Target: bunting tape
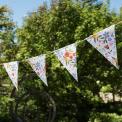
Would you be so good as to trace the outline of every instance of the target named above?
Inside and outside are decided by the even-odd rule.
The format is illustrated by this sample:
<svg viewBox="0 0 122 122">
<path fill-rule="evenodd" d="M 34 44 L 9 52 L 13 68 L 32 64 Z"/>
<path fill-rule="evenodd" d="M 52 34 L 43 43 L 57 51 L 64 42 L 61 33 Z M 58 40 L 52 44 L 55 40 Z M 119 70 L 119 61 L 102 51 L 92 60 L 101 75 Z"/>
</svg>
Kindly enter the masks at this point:
<svg viewBox="0 0 122 122">
<path fill-rule="evenodd" d="M 35 71 L 42 81 L 48 86 L 47 81 L 46 74 L 46 70 L 45 65 L 46 67 L 46 60 L 45 62 L 46 56 L 44 56 L 52 53 L 56 54 L 55 55 L 64 66 L 74 78 L 77 82 L 78 81 L 77 70 L 76 50 L 76 45 L 82 41 L 79 41 L 64 47 L 57 50 L 51 51 L 45 54 L 38 56 L 22 60 L 21 62 L 25 61 L 29 63 L 34 71 Z M 122 23 L 122 21 L 121 21 L 116 24 L 108 27 L 108 28 L 103 29 L 103 30 L 96 33 L 92 35 L 91 35 L 83 40 L 83 41 L 85 40 L 87 41 L 94 47 L 109 61 L 118 69 L 119 69 L 117 55 L 116 43 L 115 34 L 115 25 Z M 3 65 L 5 69 L 17 90 L 18 90 L 18 68 L 19 64 L 18 61 L 12 61 L 14 62 L 2 63 L 0 65 Z"/>
<path fill-rule="evenodd" d="M 45 54 L 48 55 L 49 55 L 55 52 L 56 50 L 52 51 L 47 51 L 49 52 Z M 87 37 L 81 41 L 83 41 L 86 41 L 89 37 L 94 36 L 95 33 L 93 34 L 88 37 Z M 26 59 L 21 60 L 21 62 L 27 62 L 27 61 L 29 57 Z M 118 25 L 122 23 L 122 21 L 119 22 L 115 24 L 112 25 Z M 80 41 L 78 41 L 74 43 L 78 44 L 82 42 Z M 7 63 L 8 62 L 5 62 L 1 63 L 0 64 L 0 65 L 4 65 L 3 64 L 3 63 Z M 108 27 L 107 26 L 107 28 L 108 28 Z M 57 48 L 57 50 L 58 50 L 58 49 Z M 19 60 L 19 62 L 20 62 L 20 61 Z"/>
</svg>

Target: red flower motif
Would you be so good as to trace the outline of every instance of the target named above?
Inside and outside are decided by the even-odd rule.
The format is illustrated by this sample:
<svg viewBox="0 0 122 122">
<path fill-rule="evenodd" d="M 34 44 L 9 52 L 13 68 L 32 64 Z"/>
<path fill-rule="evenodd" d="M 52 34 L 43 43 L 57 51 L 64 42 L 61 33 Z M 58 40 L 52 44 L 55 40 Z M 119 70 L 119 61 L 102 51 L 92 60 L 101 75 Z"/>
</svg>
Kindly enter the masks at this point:
<svg viewBox="0 0 122 122">
<path fill-rule="evenodd" d="M 109 46 L 107 45 L 103 46 L 107 49 L 109 49 Z"/>
<path fill-rule="evenodd" d="M 74 52 L 70 52 L 66 51 L 64 55 L 64 58 L 67 60 L 72 60 L 75 55 L 75 53 Z"/>
</svg>

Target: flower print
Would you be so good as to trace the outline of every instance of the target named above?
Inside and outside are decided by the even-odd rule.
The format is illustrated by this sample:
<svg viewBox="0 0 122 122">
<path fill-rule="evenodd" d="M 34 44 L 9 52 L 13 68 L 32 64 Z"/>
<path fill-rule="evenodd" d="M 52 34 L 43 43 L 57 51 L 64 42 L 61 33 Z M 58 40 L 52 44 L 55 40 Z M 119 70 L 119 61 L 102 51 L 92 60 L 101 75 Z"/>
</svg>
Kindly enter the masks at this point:
<svg viewBox="0 0 122 122">
<path fill-rule="evenodd" d="M 109 34 L 110 36 L 109 32 L 105 31 L 103 34 L 105 38 L 109 38 Z"/>
<path fill-rule="evenodd" d="M 67 51 L 64 53 L 64 57 L 66 61 L 67 64 L 68 62 L 73 60 L 76 54 L 72 51 Z"/>
<path fill-rule="evenodd" d="M 108 41 L 112 41 L 112 38 L 110 37 L 108 37 Z"/>
<path fill-rule="evenodd" d="M 14 73 L 12 73 L 12 76 L 14 76 Z"/>
<path fill-rule="evenodd" d="M 28 60 L 30 65 L 31 65 L 32 68 L 40 78 L 47 86 L 46 72 L 45 65 L 45 55 L 41 55 L 39 56 L 38 56 L 31 58 Z"/>
<path fill-rule="evenodd" d="M 41 66 L 39 62 L 36 62 L 35 67 L 37 71 Z"/>
<path fill-rule="evenodd" d="M 104 48 L 109 49 L 109 46 L 107 45 L 105 45 Z"/>
<path fill-rule="evenodd" d="M 115 33 L 111 33 L 111 37 L 115 39 Z"/>
<path fill-rule="evenodd" d="M 116 46 L 115 31 L 115 26 L 111 26 L 111 27 L 97 33 L 98 34 L 98 38 L 95 34 L 92 36 L 91 36 L 87 39 L 86 40 L 101 53 L 107 60 L 111 62 L 114 66 L 118 68 L 117 55 Z M 113 57 L 115 58 L 112 58 Z"/>
<path fill-rule="evenodd" d="M 106 32 L 104 33 L 105 39 L 106 40 L 110 41 L 109 42 L 113 41 L 113 39 L 114 35 L 109 32 Z"/>
<path fill-rule="evenodd" d="M 93 34 L 92 36 L 94 40 L 94 42 L 98 41 L 98 36 L 99 38 L 98 34 Z"/>
<path fill-rule="evenodd" d="M 69 57 L 69 52 L 65 52 L 64 56 L 67 57 Z"/>
<path fill-rule="evenodd" d="M 110 47 L 112 47 L 114 43 L 112 41 L 110 42 L 109 43 Z"/>
<path fill-rule="evenodd" d="M 55 52 L 55 54 L 59 60 L 69 72 L 75 79 L 78 80 L 76 76 L 75 78 L 75 76 L 76 75 L 77 76 L 77 71 L 76 62 L 77 64 L 76 57 L 76 44 L 75 43 L 70 45 L 69 45 L 63 48 L 62 48 Z M 72 75 L 72 74 L 76 74 L 75 75 Z"/>
<path fill-rule="evenodd" d="M 112 64 L 117 66 L 115 67 L 118 67 L 118 62 L 117 58 L 112 57 L 111 61 L 112 59 Z"/>
<path fill-rule="evenodd" d="M 110 37 L 110 32 L 105 31 L 104 34 L 103 34 L 106 40 Z"/>
<path fill-rule="evenodd" d="M 106 32 L 106 31 L 100 35 L 100 39 L 102 39 L 104 43 L 105 44 L 106 44 L 109 37 L 109 32 Z"/>
<path fill-rule="evenodd" d="M 12 81 L 12 82 L 17 89 L 18 75 L 18 63 L 16 60 L 15 62 L 11 62 L 7 63 L 4 64 L 4 68 L 5 68 L 7 73 Z"/>
</svg>

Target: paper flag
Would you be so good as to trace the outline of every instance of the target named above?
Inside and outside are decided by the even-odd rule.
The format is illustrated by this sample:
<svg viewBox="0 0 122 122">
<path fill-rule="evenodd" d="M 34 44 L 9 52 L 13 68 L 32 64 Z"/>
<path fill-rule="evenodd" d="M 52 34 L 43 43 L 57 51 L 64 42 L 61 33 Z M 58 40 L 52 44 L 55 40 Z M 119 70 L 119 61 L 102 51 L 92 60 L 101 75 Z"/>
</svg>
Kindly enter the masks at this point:
<svg viewBox="0 0 122 122">
<path fill-rule="evenodd" d="M 56 50 L 54 53 L 57 57 L 59 60 L 69 72 L 74 78 L 74 79 L 78 81 L 77 71 L 77 67 L 76 52 L 76 44 L 75 43 L 70 45 L 69 45 L 60 49 Z"/>
<path fill-rule="evenodd" d="M 46 56 L 45 55 L 41 55 L 39 56 L 33 57 L 28 59 L 28 63 L 30 64 L 32 68 L 37 74 L 44 83 L 48 86 L 47 82 L 46 73 L 46 66 L 45 66 L 46 64 L 45 60 Z"/>
<path fill-rule="evenodd" d="M 12 82 L 18 91 L 18 70 L 19 62 L 17 61 L 13 61 L 15 62 L 3 63 L 3 65 L 4 67 L 9 76 L 12 81 Z"/>
<path fill-rule="evenodd" d="M 109 61 L 118 69 L 119 69 L 117 55 L 116 43 L 115 36 L 115 25 L 113 25 L 109 27 L 95 34 L 94 34 L 86 39 L 89 43 L 99 51 L 105 58 Z"/>
</svg>

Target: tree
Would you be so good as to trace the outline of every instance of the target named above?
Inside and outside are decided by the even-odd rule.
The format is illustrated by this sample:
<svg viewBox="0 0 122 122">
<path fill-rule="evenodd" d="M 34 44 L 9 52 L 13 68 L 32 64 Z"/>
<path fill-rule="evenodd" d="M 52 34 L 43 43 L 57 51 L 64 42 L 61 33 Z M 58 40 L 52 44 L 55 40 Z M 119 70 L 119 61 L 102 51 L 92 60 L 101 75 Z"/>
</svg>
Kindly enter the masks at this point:
<svg viewBox="0 0 122 122">
<path fill-rule="evenodd" d="M 120 19 L 122 19 L 122 7 L 120 7 Z"/>
<path fill-rule="evenodd" d="M 91 7 L 89 4 L 84 7 L 81 7 L 81 3 L 77 2 L 74 3 L 71 1 L 62 0 L 53 5 L 49 10 L 44 6 L 40 7 L 39 11 L 33 13 L 28 16 L 25 20 L 23 27 L 18 30 L 18 38 L 20 42 L 20 47 L 17 56 L 19 60 L 45 53 L 49 53 L 54 50 L 75 42 L 80 40 L 80 42 L 78 48 L 78 65 L 79 83 L 75 82 L 73 78 L 69 74 L 56 59 L 53 55 L 47 55 L 47 74 L 49 87 L 47 88 L 43 85 L 38 77 L 34 74 L 33 78 L 28 80 L 24 80 L 21 87 L 26 89 L 26 92 L 31 94 L 34 98 L 32 103 L 38 108 L 39 106 L 40 115 L 36 118 L 38 118 L 44 121 L 53 111 L 48 111 L 50 107 L 50 101 L 46 104 L 44 99 L 40 95 L 41 103 L 38 100 L 38 94 L 36 98 L 34 93 L 40 91 L 45 92 L 52 96 L 53 100 L 55 101 L 57 110 L 56 115 L 56 121 L 82 121 L 87 122 L 89 118 L 90 113 L 95 109 L 99 108 L 98 103 L 102 102 L 100 96 L 99 98 L 99 93 L 102 87 L 110 84 L 113 89 L 115 85 L 114 91 L 119 92 L 121 84 L 121 70 L 118 71 L 105 60 L 103 56 L 102 56 L 87 43 L 81 41 L 83 39 L 87 37 L 93 33 L 98 31 L 108 26 L 117 21 L 119 21 L 119 17 L 115 14 L 111 13 L 105 4 L 93 4 Z M 37 111 L 33 109 L 31 112 L 37 113 Z M 30 117 L 26 115 L 26 117 L 30 122 Z M 31 86 L 31 91 L 27 88 Z M 51 103 L 51 106 L 56 106 Z M 98 85 L 98 79 L 100 82 Z M 34 100 L 37 104 L 34 104 Z M 119 53 L 121 49 L 120 46 Z M 33 98 L 29 97 L 31 100 Z M 45 116 L 42 114 L 45 113 Z M 33 119 L 36 117 L 34 116 Z"/>
<path fill-rule="evenodd" d="M 88 36 L 105 28 L 112 24 L 120 21 L 120 18 L 114 13 L 109 11 L 108 5 L 104 4 L 105 3 L 100 4 L 97 2 L 85 3 L 85 7 L 81 5 L 84 3 L 70 0 L 59 0 L 58 2 L 54 2 L 50 8 L 47 8 L 47 6 L 40 6 L 37 11 L 30 13 L 24 20 L 23 26 L 17 29 L 17 40 L 18 51 L 16 48 L 12 48 L 15 52 L 14 58 L 21 61 L 19 71 L 19 90 L 16 94 L 15 89 L 12 90 L 12 100 L 10 106 L 12 112 L 15 116 L 11 115 L 13 116 L 12 122 L 21 120 L 27 122 L 38 122 L 42 121 L 53 122 L 87 122 L 94 119 L 95 122 L 95 117 L 100 119 L 105 117 L 107 122 L 109 115 L 107 117 L 107 113 L 112 113 L 121 114 L 121 110 L 120 109 L 121 103 L 119 104 L 114 102 L 106 104 L 102 100 L 99 95 L 104 86 L 105 87 L 114 94 L 118 94 L 121 95 L 122 78 L 121 76 L 122 70 L 117 71 L 106 59 L 89 44 L 84 40 Z M 79 80 L 77 83 L 68 72 L 61 64 L 54 55 L 50 51 L 58 49 L 74 42 L 78 42 L 77 50 L 78 54 L 78 75 Z M 30 57 L 31 57 L 46 53 L 46 60 L 47 64 L 46 69 L 47 67 L 48 88 L 43 83 L 33 71 L 25 60 Z M 122 64 L 121 57 L 122 59 L 122 52 L 121 33 L 122 29 L 121 25 L 116 25 L 116 33 L 118 53 L 120 68 Z M 8 60 L 7 56 L 5 59 Z"/>
<path fill-rule="evenodd" d="M 0 70 L 0 110 L 1 108 L 0 115 L 0 121 L 8 121 L 7 118 L 9 118 L 10 120 L 8 113 L 9 115 L 8 111 L 9 107 L 9 103 L 12 99 L 11 100 L 10 95 L 11 89 L 13 87 L 10 87 L 12 83 L 10 81 L 5 71 L 2 67 L 2 62 L 4 62 L 11 61 L 15 59 L 16 47 L 14 40 L 14 29 L 15 25 L 12 20 L 11 18 L 11 14 L 9 10 L 6 6 L 0 6 L 0 67 L 1 65 Z"/>
</svg>

